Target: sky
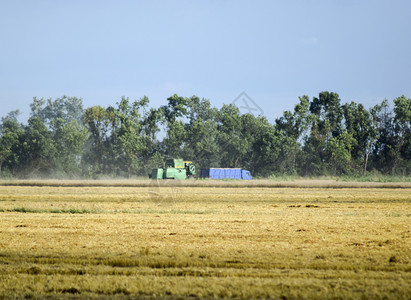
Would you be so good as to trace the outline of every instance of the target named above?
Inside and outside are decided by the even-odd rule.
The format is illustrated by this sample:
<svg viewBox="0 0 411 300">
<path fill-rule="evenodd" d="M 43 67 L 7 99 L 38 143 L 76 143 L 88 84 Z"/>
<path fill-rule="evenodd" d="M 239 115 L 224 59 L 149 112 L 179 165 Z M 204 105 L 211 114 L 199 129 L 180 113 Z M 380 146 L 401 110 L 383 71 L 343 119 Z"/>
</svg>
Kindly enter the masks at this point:
<svg viewBox="0 0 411 300">
<path fill-rule="evenodd" d="M 85 107 L 116 105 L 123 95 L 133 100 L 148 96 L 151 108 L 167 104 L 166 99 L 174 94 L 186 97 L 196 96 L 208 99 L 215 108 L 233 102 L 258 106 L 257 112 L 265 116 L 272 122 L 286 110 L 293 110 L 299 96 L 315 97 L 322 91 L 337 92 L 343 102 L 355 101 L 370 107 L 385 99 L 392 100 L 402 95 L 411 98 L 411 0 L 290 0 L 286 1 L 262 0 L 251 1 L 233 0 L 130 1 L 78 0 L 0 0 L 0 118 L 13 110 L 20 109 L 22 122 L 28 118 L 33 97 L 56 99 L 64 95 L 81 97 Z"/>
</svg>

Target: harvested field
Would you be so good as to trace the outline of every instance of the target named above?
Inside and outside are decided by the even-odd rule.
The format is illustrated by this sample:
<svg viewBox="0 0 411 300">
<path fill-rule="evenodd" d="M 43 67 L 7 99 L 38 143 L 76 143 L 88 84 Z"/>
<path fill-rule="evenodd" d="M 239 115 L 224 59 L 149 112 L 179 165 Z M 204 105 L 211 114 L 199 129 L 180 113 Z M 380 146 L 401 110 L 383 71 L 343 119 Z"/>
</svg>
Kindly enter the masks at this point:
<svg viewBox="0 0 411 300">
<path fill-rule="evenodd" d="M 367 299 L 411 299 L 411 187 L 408 183 L 392 185 L 364 183 L 360 186 L 315 182 L 292 186 L 275 186 L 269 182 L 251 183 L 226 182 L 214 184 L 166 182 L 159 186 L 150 182 L 96 182 L 89 184 L 82 182 L 38 181 L 34 182 L 21 181 L 17 182 L 1 182 L 0 191 L 0 298 L 41 298 L 45 297 L 90 298 L 112 297 L 129 298 L 251 298 L 316 299 L 320 298 Z"/>
<path fill-rule="evenodd" d="M 327 188 L 411 188 L 411 181 L 403 182 L 368 182 L 346 181 L 339 181 L 330 179 L 324 180 L 309 180 L 278 181 L 266 179 L 252 180 L 220 180 L 204 179 L 196 180 L 192 179 L 188 180 L 181 180 L 171 181 L 165 180 L 154 182 L 147 180 L 126 179 L 124 180 L 0 180 L 0 185 L 5 186 L 33 186 L 78 187 L 149 187 L 154 185 L 163 186 L 199 187 L 263 187 L 272 188 L 276 187 L 281 188 L 312 188 L 316 187 Z"/>
</svg>

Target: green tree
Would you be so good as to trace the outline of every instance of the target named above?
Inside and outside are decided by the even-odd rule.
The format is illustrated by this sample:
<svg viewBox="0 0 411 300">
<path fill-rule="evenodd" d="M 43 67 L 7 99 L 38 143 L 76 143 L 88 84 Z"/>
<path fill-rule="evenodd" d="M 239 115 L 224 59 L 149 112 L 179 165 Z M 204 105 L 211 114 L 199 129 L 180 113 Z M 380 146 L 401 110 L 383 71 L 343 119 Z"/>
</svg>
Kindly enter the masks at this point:
<svg viewBox="0 0 411 300">
<path fill-rule="evenodd" d="M 114 110 L 110 107 L 107 109 L 100 106 L 93 106 L 86 109 L 85 114 L 85 123 L 89 133 L 89 137 L 86 143 L 82 158 L 83 172 L 86 176 L 98 177 L 100 175 L 104 173 L 109 173 L 111 169 L 112 163 L 115 159 L 112 149 L 112 144 L 110 143 L 111 133 L 116 126 Z"/>
<path fill-rule="evenodd" d="M 159 124 L 163 122 L 164 117 L 160 109 L 151 108 L 145 112 L 142 123 L 142 141 L 144 145 L 141 155 L 142 160 L 141 162 L 143 166 L 140 173 L 143 175 L 150 174 L 152 168 L 158 168 L 160 163 L 164 160 L 163 156 L 160 151 L 161 151 L 160 142 L 157 138 L 157 134 L 160 132 L 160 128 Z"/>
<path fill-rule="evenodd" d="M 24 133 L 22 126 L 18 123 L 17 118 L 19 110 L 10 112 L 7 116 L 2 118 L 2 122 L 0 126 L 0 174 L 4 173 L 3 172 L 3 166 L 6 165 L 10 172 L 15 168 L 19 161 L 18 151 L 19 145 L 19 141 L 21 137 Z"/>
<path fill-rule="evenodd" d="M 334 173 L 334 174 L 339 175 L 346 174 L 350 174 L 351 170 L 351 152 L 353 148 L 358 142 L 353 138 L 352 134 L 344 132 L 338 136 L 331 139 L 327 144 L 327 150 L 329 153 L 330 158 L 329 162 Z"/>
<path fill-rule="evenodd" d="M 274 137 L 273 133 L 274 129 L 265 117 L 261 116 L 255 116 L 251 114 L 244 114 L 240 116 L 241 124 L 241 133 L 240 137 L 242 141 L 242 145 L 245 149 L 245 153 L 242 157 L 240 165 L 244 168 L 249 170 L 254 174 L 259 176 L 262 175 L 270 175 L 275 172 L 278 165 L 273 164 L 269 165 L 264 165 L 266 164 L 265 160 L 269 160 L 273 159 L 272 154 L 273 152 L 278 153 L 278 148 L 274 149 L 272 146 L 276 143 L 270 138 Z M 267 146 L 271 147 L 271 148 L 271 153 L 264 151 Z"/>
<path fill-rule="evenodd" d="M 159 107 L 163 115 L 166 128 L 166 136 L 163 140 L 162 146 L 164 155 L 170 157 L 182 157 L 184 153 L 183 149 L 185 140 L 187 136 L 186 127 L 183 119 L 187 118 L 189 99 L 175 94 L 167 99 L 168 103 L 166 106 Z"/>
<path fill-rule="evenodd" d="M 78 124 L 82 124 L 84 115 L 84 110 L 82 100 L 81 98 L 73 97 L 64 96 L 54 100 L 51 98 L 47 99 L 34 97 L 33 101 L 30 105 L 31 109 L 31 117 L 37 117 L 44 123 L 49 127 L 53 127 L 53 123 L 58 119 L 62 119 L 68 122 L 75 120 Z"/>
<path fill-rule="evenodd" d="M 294 106 L 294 112 L 286 111 L 283 114 L 283 116 L 275 120 L 276 131 L 277 129 L 285 136 L 292 138 L 297 141 L 302 138 L 308 129 L 310 122 L 310 113 L 309 108 L 310 104 L 308 96 L 304 95 L 305 96 L 299 97 L 300 103 Z"/>
<path fill-rule="evenodd" d="M 341 101 L 338 94 L 336 93 L 324 91 L 320 93 L 318 98 L 314 97 L 310 105 L 310 111 L 312 115 L 316 117 L 314 120 L 317 127 L 319 131 L 322 131 L 325 136 L 329 138 L 338 136 L 342 131 L 342 122 L 343 116 L 340 104 Z"/>
<path fill-rule="evenodd" d="M 21 158 L 21 162 L 20 167 L 22 172 L 28 176 L 50 176 L 55 168 L 54 161 L 56 150 L 53 140 L 52 132 L 48 130 L 46 126 L 39 117 L 32 117 L 28 120 L 28 124 L 25 128 L 25 132 L 23 137 L 23 141 L 20 154 Z"/>
<path fill-rule="evenodd" d="M 61 118 L 58 118 L 52 122 L 55 124 L 53 126 L 55 131 L 53 137 L 54 144 L 56 149 L 56 155 L 54 159 L 56 168 L 56 171 L 61 172 L 65 176 L 79 176 L 81 173 L 81 155 L 88 137 L 88 132 L 86 128 L 78 124 L 75 120 L 67 121 Z"/>
<path fill-rule="evenodd" d="M 168 123 L 173 123 L 180 117 L 184 117 L 187 115 L 189 99 L 184 97 L 179 96 L 176 94 L 173 95 L 167 99 L 168 104 L 166 106 L 162 106 L 161 108 Z"/>
<path fill-rule="evenodd" d="M 142 135 L 144 122 L 140 110 L 146 107 L 149 102 L 148 98 L 144 97 L 137 101 L 130 103 L 128 98 L 123 97 L 118 106 L 116 112 L 116 116 L 119 126 L 117 134 L 118 138 L 118 143 L 116 146 L 117 155 L 118 159 L 117 166 L 119 170 L 125 172 L 128 177 L 139 172 L 139 171 L 143 166 L 141 156 L 146 146 L 144 143 L 144 138 Z"/>
<path fill-rule="evenodd" d="M 222 167 L 242 167 L 241 164 L 247 151 L 249 146 L 247 140 L 243 139 L 242 132 L 242 124 L 239 109 L 231 104 L 229 105 L 224 105 L 219 111 L 217 115 L 217 139 L 221 158 L 220 165 Z"/>
<path fill-rule="evenodd" d="M 301 156 L 302 161 L 301 168 L 301 173 L 304 175 L 323 175 L 327 172 L 328 164 L 330 158 L 329 153 L 327 150 L 327 144 L 331 139 L 339 136 L 342 131 L 342 120 L 343 116 L 340 104 L 340 99 L 338 94 L 330 92 L 321 92 L 318 98 L 314 97 L 310 105 L 310 114 L 309 118 L 310 128 L 310 134 L 304 138 L 303 152 Z"/>
<path fill-rule="evenodd" d="M 280 166 L 281 173 L 294 174 L 297 172 L 297 165 L 301 164 L 298 160 L 301 155 L 301 142 L 306 136 L 310 123 L 310 112 L 309 110 L 310 104 L 308 96 L 304 95 L 305 96 L 299 97 L 300 103 L 294 106 L 294 112 L 284 111 L 283 116 L 275 120 L 275 129 L 277 132 L 278 140 L 281 140 L 282 147 L 279 148 L 281 154 Z"/>
<path fill-rule="evenodd" d="M 267 177 L 276 173 L 281 173 L 280 169 L 277 164 L 280 160 L 280 155 L 278 151 L 281 147 L 279 138 L 274 128 L 271 124 L 266 125 L 268 126 L 264 126 L 259 135 L 257 136 L 253 146 L 253 155 L 255 160 L 253 167 L 249 169 L 254 175 L 263 176 Z"/>
<path fill-rule="evenodd" d="M 47 99 L 34 97 L 31 106 L 31 118 L 37 118 L 51 131 L 55 150 L 55 157 L 50 158 L 53 160 L 56 174 L 74 176 L 78 176 L 80 173 L 79 161 L 80 163 L 80 155 L 83 150 L 85 142 L 87 138 L 87 130 L 84 126 L 84 112 L 82 98 L 64 96 L 54 100 L 51 98 Z"/>
<path fill-rule="evenodd" d="M 395 99 L 394 100 L 394 119 L 395 127 L 394 125 L 395 135 L 395 144 L 393 147 L 395 156 L 393 167 L 393 173 L 398 173 L 404 175 L 409 174 L 411 170 L 411 165 L 409 161 L 411 157 L 411 98 L 407 99 L 404 95 Z"/>
<path fill-rule="evenodd" d="M 186 136 L 183 151 L 183 156 L 187 159 L 193 161 L 199 168 L 218 167 L 220 162 L 219 150 L 217 140 L 217 125 L 216 120 L 217 110 L 211 107 L 211 105 L 209 101 L 205 99 L 200 99 L 194 95 L 188 102 L 188 111 L 187 113 L 188 121 L 185 125 Z"/>
<path fill-rule="evenodd" d="M 354 102 L 347 103 L 342 106 L 345 122 L 344 122 L 346 130 L 356 140 L 356 144 L 353 146 L 352 153 L 352 158 L 355 168 L 364 175 L 366 175 L 369 155 L 371 152 L 377 136 L 377 133 L 374 127 L 376 115 L 375 116 L 375 111 L 371 110 L 371 113 L 366 110 L 362 104 L 358 104 Z"/>
<path fill-rule="evenodd" d="M 369 111 L 370 124 L 368 130 L 367 138 L 364 149 L 364 160 L 363 173 L 364 177 L 367 173 L 369 159 L 370 155 L 377 145 L 378 140 L 379 140 L 383 125 L 383 121 L 381 117 L 381 112 L 383 108 L 388 106 L 387 101 L 385 100 L 380 104 L 378 104 L 371 108 Z"/>
<path fill-rule="evenodd" d="M 379 171 L 384 174 L 393 174 L 394 165 L 395 159 L 395 148 L 396 141 L 394 123 L 394 119 L 392 115 L 392 111 L 389 106 L 389 102 L 385 99 L 381 104 L 376 106 L 372 108 L 372 113 L 374 121 L 373 126 L 376 131 L 377 140 L 374 145 L 372 152 L 372 166 Z"/>
</svg>

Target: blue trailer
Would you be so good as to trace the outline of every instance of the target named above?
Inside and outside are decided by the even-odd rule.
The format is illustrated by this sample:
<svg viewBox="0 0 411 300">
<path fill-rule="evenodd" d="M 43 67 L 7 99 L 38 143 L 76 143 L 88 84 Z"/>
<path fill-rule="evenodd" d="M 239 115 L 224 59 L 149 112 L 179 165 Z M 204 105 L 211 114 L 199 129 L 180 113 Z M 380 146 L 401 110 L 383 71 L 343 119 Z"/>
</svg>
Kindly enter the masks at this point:
<svg viewBox="0 0 411 300">
<path fill-rule="evenodd" d="M 250 171 L 246 170 L 243 170 L 239 168 L 211 168 L 207 169 L 201 169 L 200 175 L 202 178 L 221 179 L 236 179 L 251 180 L 252 178 Z"/>
</svg>

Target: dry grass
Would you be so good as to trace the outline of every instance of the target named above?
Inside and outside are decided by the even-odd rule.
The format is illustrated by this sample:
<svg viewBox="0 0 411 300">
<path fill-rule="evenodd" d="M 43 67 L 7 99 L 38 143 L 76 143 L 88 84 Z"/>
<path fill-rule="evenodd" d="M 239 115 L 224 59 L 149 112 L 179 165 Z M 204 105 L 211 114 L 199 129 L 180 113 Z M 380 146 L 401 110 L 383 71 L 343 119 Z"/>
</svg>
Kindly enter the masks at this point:
<svg viewBox="0 0 411 300">
<path fill-rule="evenodd" d="M 24 298 L 61 297 L 91 298 L 112 297 L 129 298 L 144 297 L 175 298 L 183 297 L 214 298 L 267 298 L 410 299 L 411 295 L 411 189 L 373 188 L 316 188 L 218 187 L 98 186 L 75 186 L 0 186 L 0 298 Z"/>
<path fill-rule="evenodd" d="M 303 179 L 298 179 L 290 181 L 281 181 L 270 179 L 261 179 L 248 181 L 244 180 L 219 180 L 201 179 L 179 180 L 164 180 L 156 181 L 145 179 L 91 180 L 36 180 L 30 179 L 28 180 L 0 180 L 0 185 L 5 186 L 28 186 L 71 187 L 141 187 L 164 186 L 197 187 L 245 187 L 256 188 L 260 187 L 273 188 L 411 188 L 411 181 L 403 182 L 368 182 L 346 181 L 340 181 L 332 179 L 323 180 Z"/>
</svg>

